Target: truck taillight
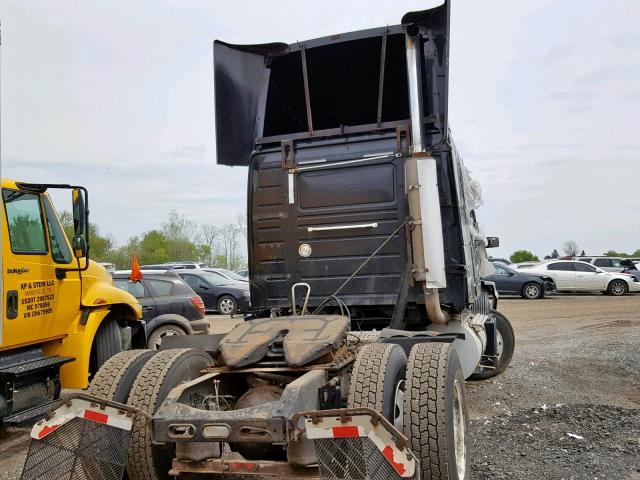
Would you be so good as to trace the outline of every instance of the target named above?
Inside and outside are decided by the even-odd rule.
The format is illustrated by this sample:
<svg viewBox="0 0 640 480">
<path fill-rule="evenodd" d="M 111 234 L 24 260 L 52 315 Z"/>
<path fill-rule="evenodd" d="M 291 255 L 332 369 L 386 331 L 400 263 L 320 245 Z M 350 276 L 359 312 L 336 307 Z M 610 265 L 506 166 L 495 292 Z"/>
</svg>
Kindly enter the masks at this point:
<svg viewBox="0 0 640 480">
<path fill-rule="evenodd" d="M 202 299 L 198 296 L 194 297 L 192 297 L 191 300 L 193 304 L 202 314 L 203 315 L 205 315 L 205 307 Z"/>
</svg>

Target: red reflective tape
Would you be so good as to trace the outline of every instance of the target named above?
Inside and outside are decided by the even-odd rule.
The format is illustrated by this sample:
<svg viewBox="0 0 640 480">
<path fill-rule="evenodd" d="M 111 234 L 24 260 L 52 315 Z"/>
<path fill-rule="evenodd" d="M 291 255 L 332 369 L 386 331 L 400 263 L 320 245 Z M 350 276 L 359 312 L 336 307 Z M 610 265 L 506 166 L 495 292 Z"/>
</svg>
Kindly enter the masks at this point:
<svg viewBox="0 0 640 480">
<path fill-rule="evenodd" d="M 396 471 L 399 475 L 403 475 L 406 469 L 405 464 L 395 462 L 393 452 L 392 446 L 386 445 L 382 452 L 384 456 Z"/>
<path fill-rule="evenodd" d="M 340 426 L 338 427 L 332 427 L 333 438 L 356 438 L 360 436 L 358 426 Z"/>
<path fill-rule="evenodd" d="M 104 414 L 97 412 L 89 410 L 85 410 L 84 416 L 84 420 L 85 419 L 99 423 L 106 424 L 107 424 L 109 416 L 106 414 Z"/>
<path fill-rule="evenodd" d="M 54 425 L 48 426 L 49 425 L 44 426 L 40 432 L 38 434 L 38 438 L 41 439 L 45 436 L 58 429 L 61 425 L 57 424 L 58 425 Z"/>
</svg>

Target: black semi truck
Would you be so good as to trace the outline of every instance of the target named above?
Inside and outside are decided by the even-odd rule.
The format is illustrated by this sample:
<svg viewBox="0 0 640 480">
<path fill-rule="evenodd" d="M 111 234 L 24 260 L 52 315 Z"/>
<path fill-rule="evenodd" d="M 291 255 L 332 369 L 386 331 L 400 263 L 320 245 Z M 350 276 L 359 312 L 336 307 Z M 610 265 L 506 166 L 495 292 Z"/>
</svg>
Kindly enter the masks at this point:
<svg viewBox="0 0 640 480">
<path fill-rule="evenodd" d="M 450 2 L 438 8 L 405 14 L 400 25 L 347 33 L 291 44 L 232 45 L 218 40 L 214 45 L 217 160 L 219 164 L 248 167 L 248 247 L 252 306 L 258 316 L 291 314 L 289 292 L 293 284 L 302 283 L 311 288 L 307 306 L 317 312 L 348 313 L 355 329 L 387 327 L 421 331 L 426 325 L 443 333 L 457 333 L 476 340 L 462 351 L 465 374 L 489 375 L 497 370 L 483 368 L 482 358 L 488 350 L 513 349 L 512 331 L 505 317 L 493 312 L 498 292 L 481 278 L 491 272 L 484 248 L 497 246 L 497 238 L 484 238 L 474 215 L 481 201 L 479 188 L 467 172 L 453 142 L 448 123 L 449 22 Z M 478 313 L 490 317 L 487 322 L 473 317 Z M 510 352 L 502 358 L 508 363 Z"/>
</svg>

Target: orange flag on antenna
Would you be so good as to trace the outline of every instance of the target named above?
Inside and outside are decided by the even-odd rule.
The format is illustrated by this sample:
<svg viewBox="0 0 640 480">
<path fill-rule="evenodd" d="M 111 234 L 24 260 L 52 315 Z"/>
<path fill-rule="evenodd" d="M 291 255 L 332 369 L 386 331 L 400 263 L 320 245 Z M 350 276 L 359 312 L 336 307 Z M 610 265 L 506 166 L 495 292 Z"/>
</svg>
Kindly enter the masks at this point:
<svg viewBox="0 0 640 480">
<path fill-rule="evenodd" d="M 132 259 L 132 268 L 131 272 L 130 279 L 133 282 L 138 282 L 138 281 L 142 280 L 143 276 L 139 266 L 138 260 L 136 255 L 134 255 Z"/>
</svg>

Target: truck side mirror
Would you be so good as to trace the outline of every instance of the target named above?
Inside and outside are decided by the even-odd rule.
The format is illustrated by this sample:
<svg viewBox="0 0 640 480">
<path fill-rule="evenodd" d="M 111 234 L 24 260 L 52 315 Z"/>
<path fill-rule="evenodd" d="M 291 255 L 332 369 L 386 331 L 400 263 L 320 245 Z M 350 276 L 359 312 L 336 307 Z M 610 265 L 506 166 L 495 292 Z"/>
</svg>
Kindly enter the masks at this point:
<svg viewBox="0 0 640 480">
<path fill-rule="evenodd" d="M 487 237 L 487 241 L 486 248 L 494 248 L 499 247 L 499 238 L 497 237 Z"/>
<path fill-rule="evenodd" d="M 87 251 L 87 245 L 84 237 L 79 235 L 74 235 L 72 239 L 72 247 L 74 254 L 75 258 L 79 259 L 86 257 Z"/>
<path fill-rule="evenodd" d="M 86 230 L 86 209 L 85 205 L 84 198 L 80 189 L 73 189 L 72 192 L 73 217 L 74 225 L 74 236 L 80 236 L 84 234 Z M 86 249 L 86 242 L 85 244 L 85 251 Z"/>
</svg>

